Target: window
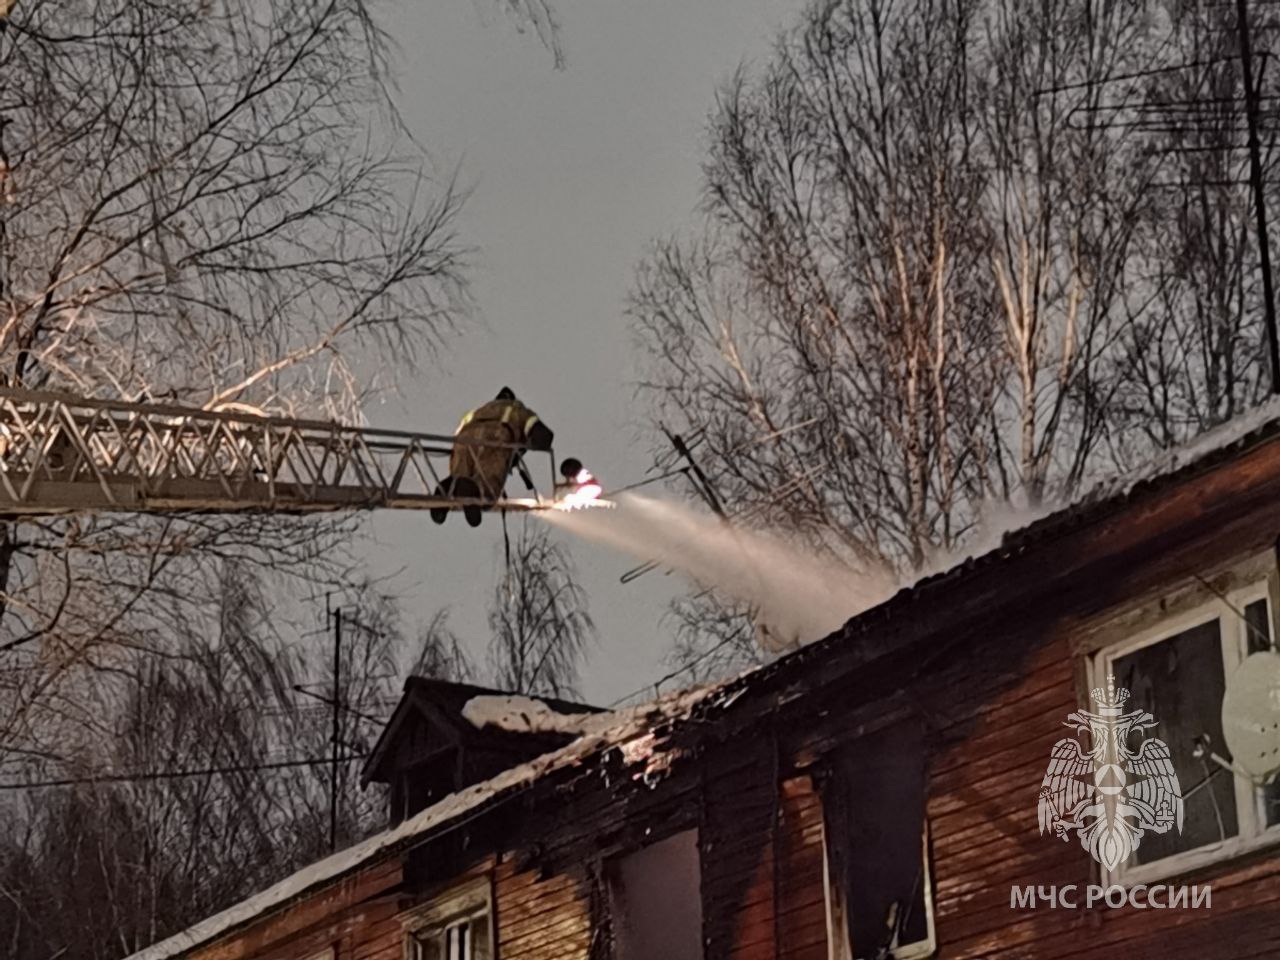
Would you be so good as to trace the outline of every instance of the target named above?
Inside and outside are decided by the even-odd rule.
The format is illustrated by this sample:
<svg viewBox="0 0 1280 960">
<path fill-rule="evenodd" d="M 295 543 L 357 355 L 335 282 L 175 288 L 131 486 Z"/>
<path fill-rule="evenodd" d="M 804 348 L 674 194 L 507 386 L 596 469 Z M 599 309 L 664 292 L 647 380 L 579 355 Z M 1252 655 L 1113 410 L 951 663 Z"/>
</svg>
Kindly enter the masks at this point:
<svg viewBox="0 0 1280 960">
<path fill-rule="evenodd" d="M 822 784 L 828 896 L 827 900 L 830 955 L 834 960 L 854 960 L 886 956 L 904 960 L 928 956 L 935 948 L 927 821 L 925 812 L 926 776 L 923 728 L 918 718 L 912 718 L 858 738 L 834 756 Z"/>
<path fill-rule="evenodd" d="M 1222 729 L 1221 710 L 1226 681 L 1247 655 L 1273 647 L 1272 613 L 1266 581 L 1228 591 L 1099 653 L 1092 664 L 1092 687 L 1104 685 L 1108 672 L 1114 675 L 1115 685 L 1131 692 L 1126 709 L 1142 709 L 1153 715 L 1156 724 L 1149 734 L 1166 742 L 1184 799 L 1183 831 L 1145 832 L 1135 853 L 1108 879 L 1118 882 L 1141 882 L 1238 854 L 1277 837 L 1268 831 L 1280 823 L 1280 791 L 1275 784 L 1259 789 L 1212 758 L 1211 754 L 1230 760 Z"/>
<path fill-rule="evenodd" d="M 413 912 L 405 922 L 405 960 L 492 960 L 491 904 L 490 885 L 487 878 L 452 891 L 437 899 L 427 908 Z"/>
<path fill-rule="evenodd" d="M 608 865 L 610 908 L 617 960 L 702 960 L 702 912 L 698 834 L 694 829 L 671 836 L 632 853 L 613 858 Z"/>
<path fill-rule="evenodd" d="M 414 946 L 414 960 L 484 960 L 490 956 L 488 929 L 488 914 L 459 920 L 440 928 L 424 930 L 413 934 Z"/>
</svg>

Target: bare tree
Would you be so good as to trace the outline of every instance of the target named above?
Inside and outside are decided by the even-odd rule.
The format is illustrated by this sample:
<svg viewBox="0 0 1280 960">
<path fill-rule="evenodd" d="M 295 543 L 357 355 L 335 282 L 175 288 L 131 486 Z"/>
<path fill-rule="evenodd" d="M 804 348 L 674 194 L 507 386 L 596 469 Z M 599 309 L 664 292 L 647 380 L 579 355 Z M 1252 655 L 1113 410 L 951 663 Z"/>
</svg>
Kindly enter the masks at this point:
<svg viewBox="0 0 1280 960">
<path fill-rule="evenodd" d="M 1158 62 L 1164 38 L 1150 28 L 1150 10 L 1143 4 L 1049 3 L 1028 11 L 1023 4 L 995 3 L 981 63 L 976 66 L 975 95 L 980 98 L 979 138 L 991 173 L 980 212 L 986 224 L 989 268 L 996 288 L 1003 347 L 1002 410 L 997 410 L 992 429 L 997 481 L 991 492 L 1004 501 L 1020 495 L 1032 504 L 1071 493 L 1095 464 L 1094 450 L 1105 438 L 1118 381 L 1111 360 L 1123 318 L 1144 316 L 1153 300 L 1141 272 L 1143 243 L 1147 239 L 1153 180 L 1160 174 L 1160 155 L 1140 131 L 1110 121 L 1108 104 L 1129 92 L 1111 80 L 1144 73 Z"/>
<path fill-rule="evenodd" d="M 211 409 L 237 405 L 266 412 L 359 420 L 365 397 L 428 359 L 466 309 L 465 254 L 452 225 L 463 196 L 450 174 L 438 176 L 402 131 L 388 89 L 387 38 L 364 0 L 228 0 L 138 5 L 117 0 L 25 0 L 12 10 L 0 43 L 0 313 L 0 379 L 11 384 L 100 396 L 178 400 Z M 328 547 L 349 537 L 354 525 L 342 520 L 114 519 L 0 525 L 0 643 L 39 641 L 70 656 L 86 647 L 146 637 L 155 597 L 189 597 L 201 554 L 246 560 L 336 582 L 346 573 Z M 553 10 L 546 2 L 502 2 L 558 52 Z"/>
<path fill-rule="evenodd" d="M 449 610 L 445 608 L 437 612 L 419 632 L 416 644 L 417 653 L 409 671 L 409 676 L 422 676 L 453 681 L 466 681 L 473 675 L 474 669 L 464 645 L 448 624 Z"/>
<path fill-rule="evenodd" d="M 914 4 L 910 15 L 892 3 L 815 4 L 799 28 L 780 42 L 774 60 L 756 79 L 740 72 L 718 99 L 706 168 L 709 226 L 702 242 L 663 244 L 642 270 L 632 310 L 652 363 L 644 385 L 664 421 L 704 435 L 714 472 L 728 499 L 754 509 L 763 523 L 783 523 L 855 562 L 922 567 L 934 546 L 950 544 L 963 532 L 986 432 L 981 417 L 997 387 L 990 362 L 998 333 L 991 322 L 989 285 L 981 281 L 973 224 L 984 183 L 974 155 L 966 37 L 975 3 Z"/>
<path fill-rule="evenodd" d="M 112 0 L 20 0 L 0 23 L 0 377 L 12 386 L 359 421 L 363 400 L 430 357 L 466 313 L 465 251 L 452 226 L 463 196 L 450 173 L 438 175 L 401 130 L 388 87 L 387 39 L 364 0 L 187 0 L 141 4 Z M 356 585 L 347 545 L 361 527 L 357 519 L 254 516 L 71 517 L 0 525 L 0 776 L 6 828 L 0 842 L 0 930 L 12 955 L 105 958 L 127 954 L 314 859 L 327 849 L 330 719 L 334 687 L 326 634 L 313 640 L 305 596 L 346 587 L 364 612 L 344 643 L 339 698 L 341 751 L 357 755 L 376 737 L 376 717 L 394 701 L 393 682 L 403 646 L 392 609 Z M 377 795 L 358 793 L 350 760 L 342 761 L 338 837 L 344 843 L 382 822 Z M 512 3 L 512 9 L 549 18 L 550 7 Z M 552 20 L 539 33 L 553 43 Z"/>
<path fill-rule="evenodd" d="M 707 592 L 676 599 L 671 606 L 670 616 L 675 625 L 675 642 L 666 660 L 673 672 L 663 679 L 677 679 L 690 684 L 717 678 L 736 669 L 763 663 L 767 657 L 758 641 L 754 612 L 735 604 L 726 604 Z"/>
<path fill-rule="evenodd" d="M 1126 318 L 1116 419 L 1124 418 L 1131 431 L 1145 436 L 1146 446 L 1167 447 L 1232 417 L 1256 403 L 1270 386 L 1264 348 L 1266 340 L 1252 196 L 1248 188 L 1243 85 L 1237 51 L 1238 36 L 1235 6 L 1176 4 L 1166 4 L 1172 52 L 1164 56 L 1164 68 L 1141 80 L 1141 89 L 1110 90 L 1108 104 L 1136 99 L 1146 107 L 1141 114 L 1112 108 L 1105 118 L 1137 128 L 1161 154 L 1161 174 L 1153 192 L 1152 233 L 1154 246 L 1145 266 L 1157 303 L 1154 308 Z M 1275 54 L 1280 20 L 1273 5 L 1251 4 L 1251 20 L 1260 63 Z M 1274 113 L 1264 116 L 1264 176 L 1273 175 L 1275 155 Z M 1273 72 L 1262 70 L 1263 99 L 1275 98 L 1280 86 Z M 1266 184 L 1271 205 L 1280 197 L 1273 179 Z"/>
<path fill-rule="evenodd" d="M 587 607 L 585 594 L 575 579 L 572 563 L 564 548 L 550 539 L 546 529 L 523 519 L 517 536 L 511 547 L 505 571 L 496 589 L 489 617 L 491 631 L 490 666 L 495 685 L 502 689 L 533 695 L 565 696 L 575 694 L 580 662 L 595 631 Z"/>
<path fill-rule="evenodd" d="M 276 632 L 276 611 L 259 577 L 229 564 L 223 570 L 217 629 L 185 638 L 175 655 L 129 661 L 76 692 L 101 731 L 76 727 L 57 744 L 58 755 L 6 763 L 4 781 L 40 784 L 3 793 L 15 829 L 0 840 L 0 921 L 14 956 L 62 956 L 99 960 L 126 955 L 315 859 L 328 849 L 332 692 L 330 631 L 323 629 L 304 645 Z M 392 607 L 365 588 L 350 596 L 355 610 L 344 636 L 338 693 L 340 758 L 365 754 L 394 698 L 395 657 L 399 644 Z M 357 789 L 354 761 L 342 760 L 339 769 L 339 840 L 344 844 L 383 824 L 380 796 Z"/>
<path fill-rule="evenodd" d="M 692 236 L 661 242 L 640 267 L 631 309 L 644 357 L 641 387 L 661 425 L 698 439 L 702 467 L 748 522 L 787 527 L 846 560 L 916 573 L 964 546 L 989 510 L 1058 502 L 1090 480 L 1228 417 L 1256 399 L 1266 383 L 1249 198 L 1242 182 L 1242 111 L 1231 5 L 994 0 L 817 0 L 779 40 L 768 64 L 738 73 L 722 90 L 711 118 L 705 176 L 705 221 Z M 703 601 L 680 606 L 682 662 L 709 661 L 740 612 Z M 1277 44 L 1273 10 L 1255 23 L 1262 51 Z M 708 627 L 704 640 L 687 642 L 694 621 Z"/>
<path fill-rule="evenodd" d="M 0 129 L 5 201 L 0 207 L 0 362 L 10 383 L 97 396 L 171 398 L 209 408 L 246 402 L 263 411 L 358 418 L 364 393 L 355 368 L 375 356 L 402 363 L 428 357 L 464 309 L 463 253 L 451 225 L 461 197 L 449 178 L 435 180 L 418 155 L 403 148 L 385 85 L 385 38 L 361 0 L 136 4 L 105 0 L 60 4 L 32 0 L 18 4 L 0 41 Z M 30 714 L 59 687 L 132 651 L 167 652 L 177 625 L 202 624 L 211 616 L 222 559 L 333 583 L 347 575 L 339 545 L 356 529 L 352 521 L 231 517 L 147 518 L 111 517 L 5 524 L 0 530 L 0 590 L 4 603 L 0 647 L 16 646 L 0 697 L 0 744 L 42 734 L 51 717 Z"/>
<path fill-rule="evenodd" d="M 502 0 L 518 25 L 531 27 L 546 47 L 554 54 L 556 67 L 561 68 L 565 65 L 564 51 L 560 41 L 560 33 L 559 20 L 553 5 L 546 0 Z"/>
</svg>

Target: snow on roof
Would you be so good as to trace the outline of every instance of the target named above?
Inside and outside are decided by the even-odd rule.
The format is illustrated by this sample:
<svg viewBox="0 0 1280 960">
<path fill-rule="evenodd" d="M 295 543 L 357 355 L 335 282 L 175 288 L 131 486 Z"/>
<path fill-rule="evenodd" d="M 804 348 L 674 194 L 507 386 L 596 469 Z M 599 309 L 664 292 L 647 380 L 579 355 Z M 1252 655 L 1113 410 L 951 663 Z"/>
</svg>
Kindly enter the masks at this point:
<svg viewBox="0 0 1280 960">
<path fill-rule="evenodd" d="M 544 701 L 521 695 L 483 695 L 468 699 L 462 710 L 462 716 L 478 729 L 493 727 L 504 731 L 518 733 L 554 733 L 580 736 L 588 722 L 596 719 L 598 715 L 589 713 L 562 713 L 552 709 Z"/>
<path fill-rule="evenodd" d="M 450 795 L 394 827 L 302 869 L 265 890 L 130 956 L 127 960 L 168 960 L 201 946 L 322 885 L 346 875 L 384 853 L 406 847 L 461 816 L 529 786 L 550 773 L 582 763 L 591 756 L 612 747 L 620 747 L 628 764 L 638 762 L 651 754 L 655 743 L 650 730 L 663 723 L 688 717 L 695 707 L 712 699 L 726 685 L 727 681 L 683 690 L 634 707 L 573 718 L 578 725 L 579 738 L 560 749 L 504 771 L 494 777 Z M 727 697 L 722 707 L 737 697 Z"/>
<path fill-rule="evenodd" d="M 794 650 L 758 670 L 750 682 L 756 683 L 781 671 L 802 669 L 836 645 L 846 642 L 857 626 L 875 627 L 874 613 L 889 614 L 905 603 L 911 603 L 921 590 L 939 585 L 991 563 L 1015 558 L 1021 547 L 1053 536 L 1062 526 L 1073 522 L 1088 523 L 1094 511 L 1123 503 L 1148 485 L 1157 485 L 1212 459 L 1237 455 L 1249 447 L 1280 438 L 1280 395 L 1175 447 L 1159 453 L 1135 469 L 1099 479 L 1069 499 L 1031 509 L 1007 511 L 994 522 L 987 522 L 963 550 L 951 553 L 913 579 L 908 579 L 891 598 L 850 618 L 843 627 L 823 639 Z M 739 685 L 735 681 L 725 693 L 733 693 Z"/>
<path fill-rule="evenodd" d="M 1251 434 L 1280 421 L 1280 396 L 1273 396 L 1258 406 L 1196 436 L 1184 443 L 1161 452 L 1136 469 L 1103 479 L 1071 500 L 1062 510 L 1068 510 L 1087 502 L 1094 502 L 1128 494 L 1142 482 L 1159 479 L 1192 465 L 1241 441 Z"/>
<path fill-rule="evenodd" d="M 1142 484 L 1161 480 L 1221 452 L 1269 426 L 1280 426 L 1280 400 L 1278 396 L 1179 445 L 1160 452 L 1134 469 L 1101 477 L 1092 485 L 1084 485 L 1070 498 L 1058 501 L 1049 500 L 1035 508 L 1000 508 L 983 522 L 976 536 L 962 548 L 927 569 L 917 578 L 902 585 L 905 590 L 963 567 L 967 562 L 1000 553 L 1005 545 L 1076 514 L 1080 510 L 1125 499 Z"/>
</svg>

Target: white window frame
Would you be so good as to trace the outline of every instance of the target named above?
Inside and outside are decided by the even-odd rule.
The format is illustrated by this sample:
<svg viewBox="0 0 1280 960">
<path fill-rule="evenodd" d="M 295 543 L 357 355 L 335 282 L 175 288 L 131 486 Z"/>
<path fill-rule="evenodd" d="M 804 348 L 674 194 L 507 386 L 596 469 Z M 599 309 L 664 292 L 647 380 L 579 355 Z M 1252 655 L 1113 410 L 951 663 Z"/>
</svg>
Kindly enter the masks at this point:
<svg viewBox="0 0 1280 960">
<path fill-rule="evenodd" d="M 1277 643 L 1275 576 L 1274 563 L 1270 568 L 1259 572 L 1240 585 L 1216 593 L 1209 587 L 1209 596 L 1189 609 L 1159 618 L 1155 623 L 1097 651 L 1087 662 L 1088 689 L 1102 688 L 1115 660 L 1209 622 L 1218 620 L 1225 683 L 1248 653 L 1249 630 L 1242 613 L 1249 604 L 1265 599 L 1273 646 Z M 1235 836 L 1144 864 L 1121 863 L 1115 870 L 1100 869 L 1102 884 L 1128 886 L 1167 879 L 1241 856 L 1280 841 L 1280 822 L 1267 828 L 1262 790 L 1246 778 L 1233 774 L 1238 828 Z M 1212 744 L 1213 751 L 1225 755 L 1226 744 Z M 1159 715 L 1154 735 L 1160 738 Z M 1193 784 L 1179 783 L 1184 792 Z"/>
<path fill-rule="evenodd" d="M 448 928 L 460 922 L 470 922 L 482 916 L 487 920 L 490 956 L 495 960 L 497 956 L 496 933 L 492 903 L 492 880 L 487 876 L 448 889 L 432 899 L 426 906 L 415 909 L 402 918 L 403 960 L 417 960 L 419 940 L 429 934 L 442 934 Z"/>
<path fill-rule="evenodd" d="M 848 927 L 843 906 L 846 893 L 842 888 L 841 879 L 832 875 L 832 865 L 827 842 L 827 822 L 824 814 L 822 822 L 823 874 L 828 950 L 828 960 L 852 960 L 854 954 L 848 938 Z M 894 960 L 919 960 L 933 955 L 938 949 L 934 912 L 934 899 L 931 872 L 929 819 L 926 813 L 922 832 L 923 884 L 927 939 L 900 946 L 891 953 Z"/>
</svg>

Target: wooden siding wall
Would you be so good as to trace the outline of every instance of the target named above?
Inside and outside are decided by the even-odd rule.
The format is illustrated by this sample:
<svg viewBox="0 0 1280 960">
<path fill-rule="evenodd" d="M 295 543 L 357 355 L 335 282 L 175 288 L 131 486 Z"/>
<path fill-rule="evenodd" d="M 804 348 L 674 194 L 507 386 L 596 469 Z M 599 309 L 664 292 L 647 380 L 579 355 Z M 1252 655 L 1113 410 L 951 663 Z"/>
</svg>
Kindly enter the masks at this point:
<svg viewBox="0 0 1280 960">
<path fill-rule="evenodd" d="M 1096 884 L 1096 866 L 1078 845 L 1039 835 L 1036 806 L 1049 754 L 1080 694 L 1072 625 L 1053 617 L 1087 617 L 1143 597 L 1240 554 L 1270 548 L 1280 527 L 1280 444 L 1271 444 L 1223 470 L 1174 488 L 1161 497 L 1088 526 L 972 581 L 943 608 L 927 602 L 838 647 L 821 648 L 831 659 L 810 664 L 782 717 L 765 718 L 681 766 L 655 788 L 615 794 L 611 788 L 559 793 L 540 816 L 512 810 L 504 834 L 512 843 L 538 846 L 546 879 L 504 858 L 494 872 L 498 960 L 604 960 L 592 946 L 592 896 L 585 875 L 598 853 L 696 824 L 700 828 L 706 960 L 821 960 L 826 956 L 820 803 L 797 758 L 853 735 L 857 725 L 890 710 L 888 701 L 864 702 L 855 715 L 851 702 L 880 695 L 864 677 L 874 645 L 891 661 L 890 635 L 906 627 L 917 644 L 896 660 L 882 696 L 922 709 L 930 728 L 929 809 L 938 957 L 1082 959 L 1103 954 L 1164 960 L 1280 957 L 1280 856 L 1275 848 L 1168 882 L 1212 886 L 1210 910 L 1010 908 L 1010 886 Z M 401 865 L 397 860 L 368 870 L 194 954 L 195 960 L 301 960 L 336 945 L 339 960 L 398 960 L 400 955 Z M 797 738 L 780 757 L 773 745 L 769 725 Z M 819 676 L 841 677 L 841 689 L 809 695 Z M 923 666 L 931 637 L 940 650 Z M 615 771 L 614 784 L 629 782 L 624 771 Z"/>
<path fill-rule="evenodd" d="M 971 664 L 947 679 L 954 695 L 940 701 L 948 712 L 931 716 L 938 738 L 959 740 L 939 750 L 931 760 L 928 812 L 930 824 L 937 935 L 943 956 L 987 957 L 1019 943 L 1017 935 L 1010 939 L 1010 928 L 1024 919 L 1010 909 L 1010 885 L 1081 883 L 1080 866 L 1088 872 L 1089 857 L 1081 848 L 1039 834 L 1037 807 L 1039 790 L 1053 744 L 1066 734 L 1062 722 L 1076 705 L 1072 665 L 1063 642 L 1043 649 L 1021 682 L 992 702 L 985 701 L 983 680 Z"/>
<path fill-rule="evenodd" d="M 822 808 L 811 778 L 804 776 L 784 781 L 781 786 L 781 816 L 776 848 L 781 866 L 777 903 L 780 949 L 778 954 L 779 960 L 827 960 L 826 908 L 825 901 Z"/>
<path fill-rule="evenodd" d="M 305 960 L 329 948 L 335 948 L 339 960 L 401 960 L 402 950 L 399 923 L 396 918 L 402 907 L 395 891 L 401 880 L 400 862 L 394 859 L 368 868 L 241 931 L 192 954 L 192 960 Z"/>
<path fill-rule="evenodd" d="M 1179 960 L 1280 957 L 1280 859 L 1274 850 L 1167 880 L 1176 885 L 1207 884 L 1212 887 L 1212 909 L 1187 910 L 1092 907 L 1011 909 L 1010 886 L 1076 884 L 1081 902 L 1087 885 L 1099 883 L 1097 867 L 1080 844 L 1040 835 L 1037 816 L 1038 794 L 1053 744 L 1067 732 L 1061 722 L 1078 704 L 1076 673 L 1081 663 L 1071 657 L 1066 629 L 1036 649 L 1015 683 L 1000 680 L 974 658 L 933 683 L 952 692 L 945 700 L 934 696 L 931 702 L 946 705 L 947 715 L 935 714 L 944 745 L 932 757 L 929 805 L 939 958 L 1034 958 L 1076 960 L 1102 955 Z"/>
<path fill-rule="evenodd" d="M 536 871 L 518 872 L 509 860 L 495 869 L 494 894 L 499 958 L 503 960 L 587 960 L 590 954 L 592 933 L 589 889 L 585 880 L 564 873 L 542 879 Z"/>
<path fill-rule="evenodd" d="M 809 776 L 778 780 L 774 753 L 760 750 L 742 756 L 731 751 L 717 752 L 708 763 L 701 843 L 702 890 L 707 960 L 825 960 L 827 953 L 824 892 L 821 805 Z"/>
</svg>

